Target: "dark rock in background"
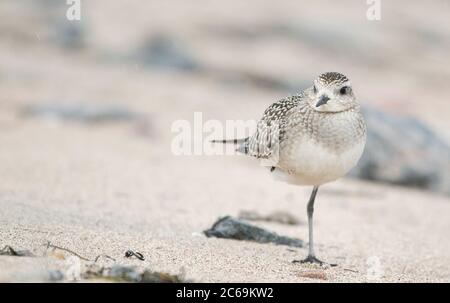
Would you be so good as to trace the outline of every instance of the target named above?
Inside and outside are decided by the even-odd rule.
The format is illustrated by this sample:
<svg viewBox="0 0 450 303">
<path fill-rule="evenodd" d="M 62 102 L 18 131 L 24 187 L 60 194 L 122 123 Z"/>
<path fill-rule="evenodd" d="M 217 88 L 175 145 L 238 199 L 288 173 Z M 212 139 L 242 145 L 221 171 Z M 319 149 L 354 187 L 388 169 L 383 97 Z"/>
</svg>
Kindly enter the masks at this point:
<svg viewBox="0 0 450 303">
<path fill-rule="evenodd" d="M 260 90 L 275 90 L 292 93 L 296 93 L 299 92 L 298 87 L 307 87 L 311 82 L 303 81 L 304 86 L 299 86 L 297 80 L 295 83 L 285 78 L 279 78 L 273 75 L 257 73 L 245 70 L 217 68 L 209 66 L 202 69 L 203 74 L 209 78 L 231 87 L 244 87 L 244 86 L 256 88 Z"/>
<path fill-rule="evenodd" d="M 357 167 L 351 171 L 351 175 L 363 179 L 428 189 L 450 195 L 450 149 L 436 134 L 420 121 L 411 117 L 402 117 L 387 113 L 367 106 L 363 111 L 367 122 L 368 134 L 366 148 L 362 157 Z"/>
<path fill-rule="evenodd" d="M 204 234 L 208 237 L 226 238 L 238 240 L 246 240 L 261 243 L 273 243 L 279 245 L 284 245 L 296 247 L 304 247 L 304 243 L 302 240 L 279 235 L 275 233 L 234 218 L 227 216 L 216 221 L 211 229 L 205 230 Z"/>
<path fill-rule="evenodd" d="M 243 27 L 232 24 L 217 26 L 209 26 L 204 28 L 205 33 L 214 37 L 221 37 L 222 39 L 242 41 L 249 41 L 253 43 L 273 39 L 284 39 L 293 43 L 302 45 L 306 45 L 320 52 L 336 57 L 351 58 L 362 62 L 366 65 L 369 64 L 373 65 L 385 63 L 387 59 L 383 54 L 386 51 L 384 45 L 380 43 L 374 38 L 367 35 L 366 31 L 355 28 L 347 28 L 344 24 L 342 27 L 328 26 L 318 23 L 313 26 L 308 22 L 301 24 L 297 24 L 281 21 L 262 24 L 252 27 Z"/>
<path fill-rule="evenodd" d="M 51 41 L 64 48 L 68 50 L 79 50 L 85 48 L 87 43 L 86 40 L 86 29 L 84 24 L 80 22 L 76 21 L 68 22 L 67 20 L 58 22 L 54 27 L 54 30 L 51 36 Z"/>
<path fill-rule="evenodd" d="M 144 44 L 138 51 L 137 58 L 143 65 L 153 67 L 165 69 L 171 69 L 180 71 L 191 72 L 199 70 L 201 68 L 199 63 L 193 56 L 189 54 L 188 47 L 181 41 L 170 35 L 161 33 L 152 37 L 147 41 Z"/>
<path fill-rule="evenodd" d="M 139 115 L 119 105 L 107 105 L 80 103 L 67 103 L 63 104 L 54 103 L 26 106 L 22 111 L 22 114 L 27 117 L 35 117 L 55 120 L 58 121 L 74 121 L 88 123 L 108 122 L 119 121 L 128 121 L 135 120 Z"/>
</svg>

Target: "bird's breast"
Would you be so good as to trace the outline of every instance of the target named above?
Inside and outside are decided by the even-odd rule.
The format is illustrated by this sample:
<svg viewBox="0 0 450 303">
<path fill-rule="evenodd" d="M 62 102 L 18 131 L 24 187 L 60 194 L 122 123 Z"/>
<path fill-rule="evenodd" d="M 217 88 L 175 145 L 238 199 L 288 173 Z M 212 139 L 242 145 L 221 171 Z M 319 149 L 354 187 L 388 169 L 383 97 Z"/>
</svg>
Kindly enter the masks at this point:
<svg viewBox="0 0 450 303">
<path fill-rule="evenodd" d="M 313 127 L 308 128 L 303 125 L 299 124 L 297 128 L 292 128 L 286 139 L 280 144 L 278 168 L 285 174 L 284 178 L 289 182 L 307 185 L 318 185 L 336 180 L 349 172 L 357 163 L 363 152 L 366 138 L 364 121 L 360 113 L 350 113 L 352 112 L 335 115 L 330 115 L 323 117 L 319 117 L 312 122 L 308 121 Z"/>
<path fill-rule="evenodd" d="M 354 144 L 347 149 L 336 152 L 322 146 L 311 140 L 306 139 L 293 142 L 280 150 L 279 168 L 284 176 L 281 176 L 286 182 L 304 185 L 318 185 L 333 181 L 347 174 L 357 163 L 361 156 L 364 149 L 364 141 Z"/>
</svg>

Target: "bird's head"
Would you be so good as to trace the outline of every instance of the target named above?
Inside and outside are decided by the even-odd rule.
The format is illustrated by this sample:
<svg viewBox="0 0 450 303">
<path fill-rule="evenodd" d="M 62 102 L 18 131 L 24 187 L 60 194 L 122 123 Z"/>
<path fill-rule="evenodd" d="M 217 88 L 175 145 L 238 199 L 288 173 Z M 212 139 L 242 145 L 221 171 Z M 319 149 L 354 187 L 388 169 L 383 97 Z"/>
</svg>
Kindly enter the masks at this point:
<svg viewBox="0 0 450 303">
<path fill-rule="evenodd" d="M 335 72 L 327 72 L 317 77 L 314 81 L 314 85 L 308 90 L 309 96 L 308 101 L 310 105 L 314 110 L 322 112 L 341 112 L 352 108 L 358 105 L 358 104 L 354 95 L 350 81 L 345 75 Z"/>
</svg>

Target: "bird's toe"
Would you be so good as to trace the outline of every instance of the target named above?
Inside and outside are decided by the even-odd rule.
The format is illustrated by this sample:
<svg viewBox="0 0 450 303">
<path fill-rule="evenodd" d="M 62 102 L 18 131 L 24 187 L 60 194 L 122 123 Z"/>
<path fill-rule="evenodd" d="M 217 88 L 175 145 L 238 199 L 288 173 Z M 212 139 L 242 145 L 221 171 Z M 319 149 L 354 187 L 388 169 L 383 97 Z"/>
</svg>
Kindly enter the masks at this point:
<svg viewBox="0 0 450 303">
<path fill-rule="evenodd" d="M 302 260 L 296 260 L 292 261 L 293 263 L 310 264 L 317 264 L 321 266 L 327 266 L 334 267 L 338 265 L 336 264 L 328 263 L 320 260 L 318 259 L 314 256 L 309 255 L 309 256 Z"/>
</svg>

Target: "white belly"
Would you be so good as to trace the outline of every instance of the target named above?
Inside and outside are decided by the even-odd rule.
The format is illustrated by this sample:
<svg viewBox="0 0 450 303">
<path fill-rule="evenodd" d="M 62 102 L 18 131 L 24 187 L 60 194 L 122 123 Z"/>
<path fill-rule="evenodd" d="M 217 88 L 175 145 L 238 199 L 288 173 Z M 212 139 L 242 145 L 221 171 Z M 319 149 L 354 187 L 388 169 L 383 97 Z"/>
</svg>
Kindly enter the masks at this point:
<svg viewBox="0 0 450 303">
<path fill-rule="evenodd" d="M 278 179 L 290 183 L 304 185 L 319 185 L 333 181 L 347 174 L 357 163 L 361 156 L 364 149 L 365 140 L 360 140 L 360 142 L 354 144 L 349 148 L 339 152 L 334 152 L 315 143 L 309 140 L 304 140 L 295 144 L 291 144 L 281 149 L 278 167 L 274 172 L 274 176 Z"/>
</svg>

